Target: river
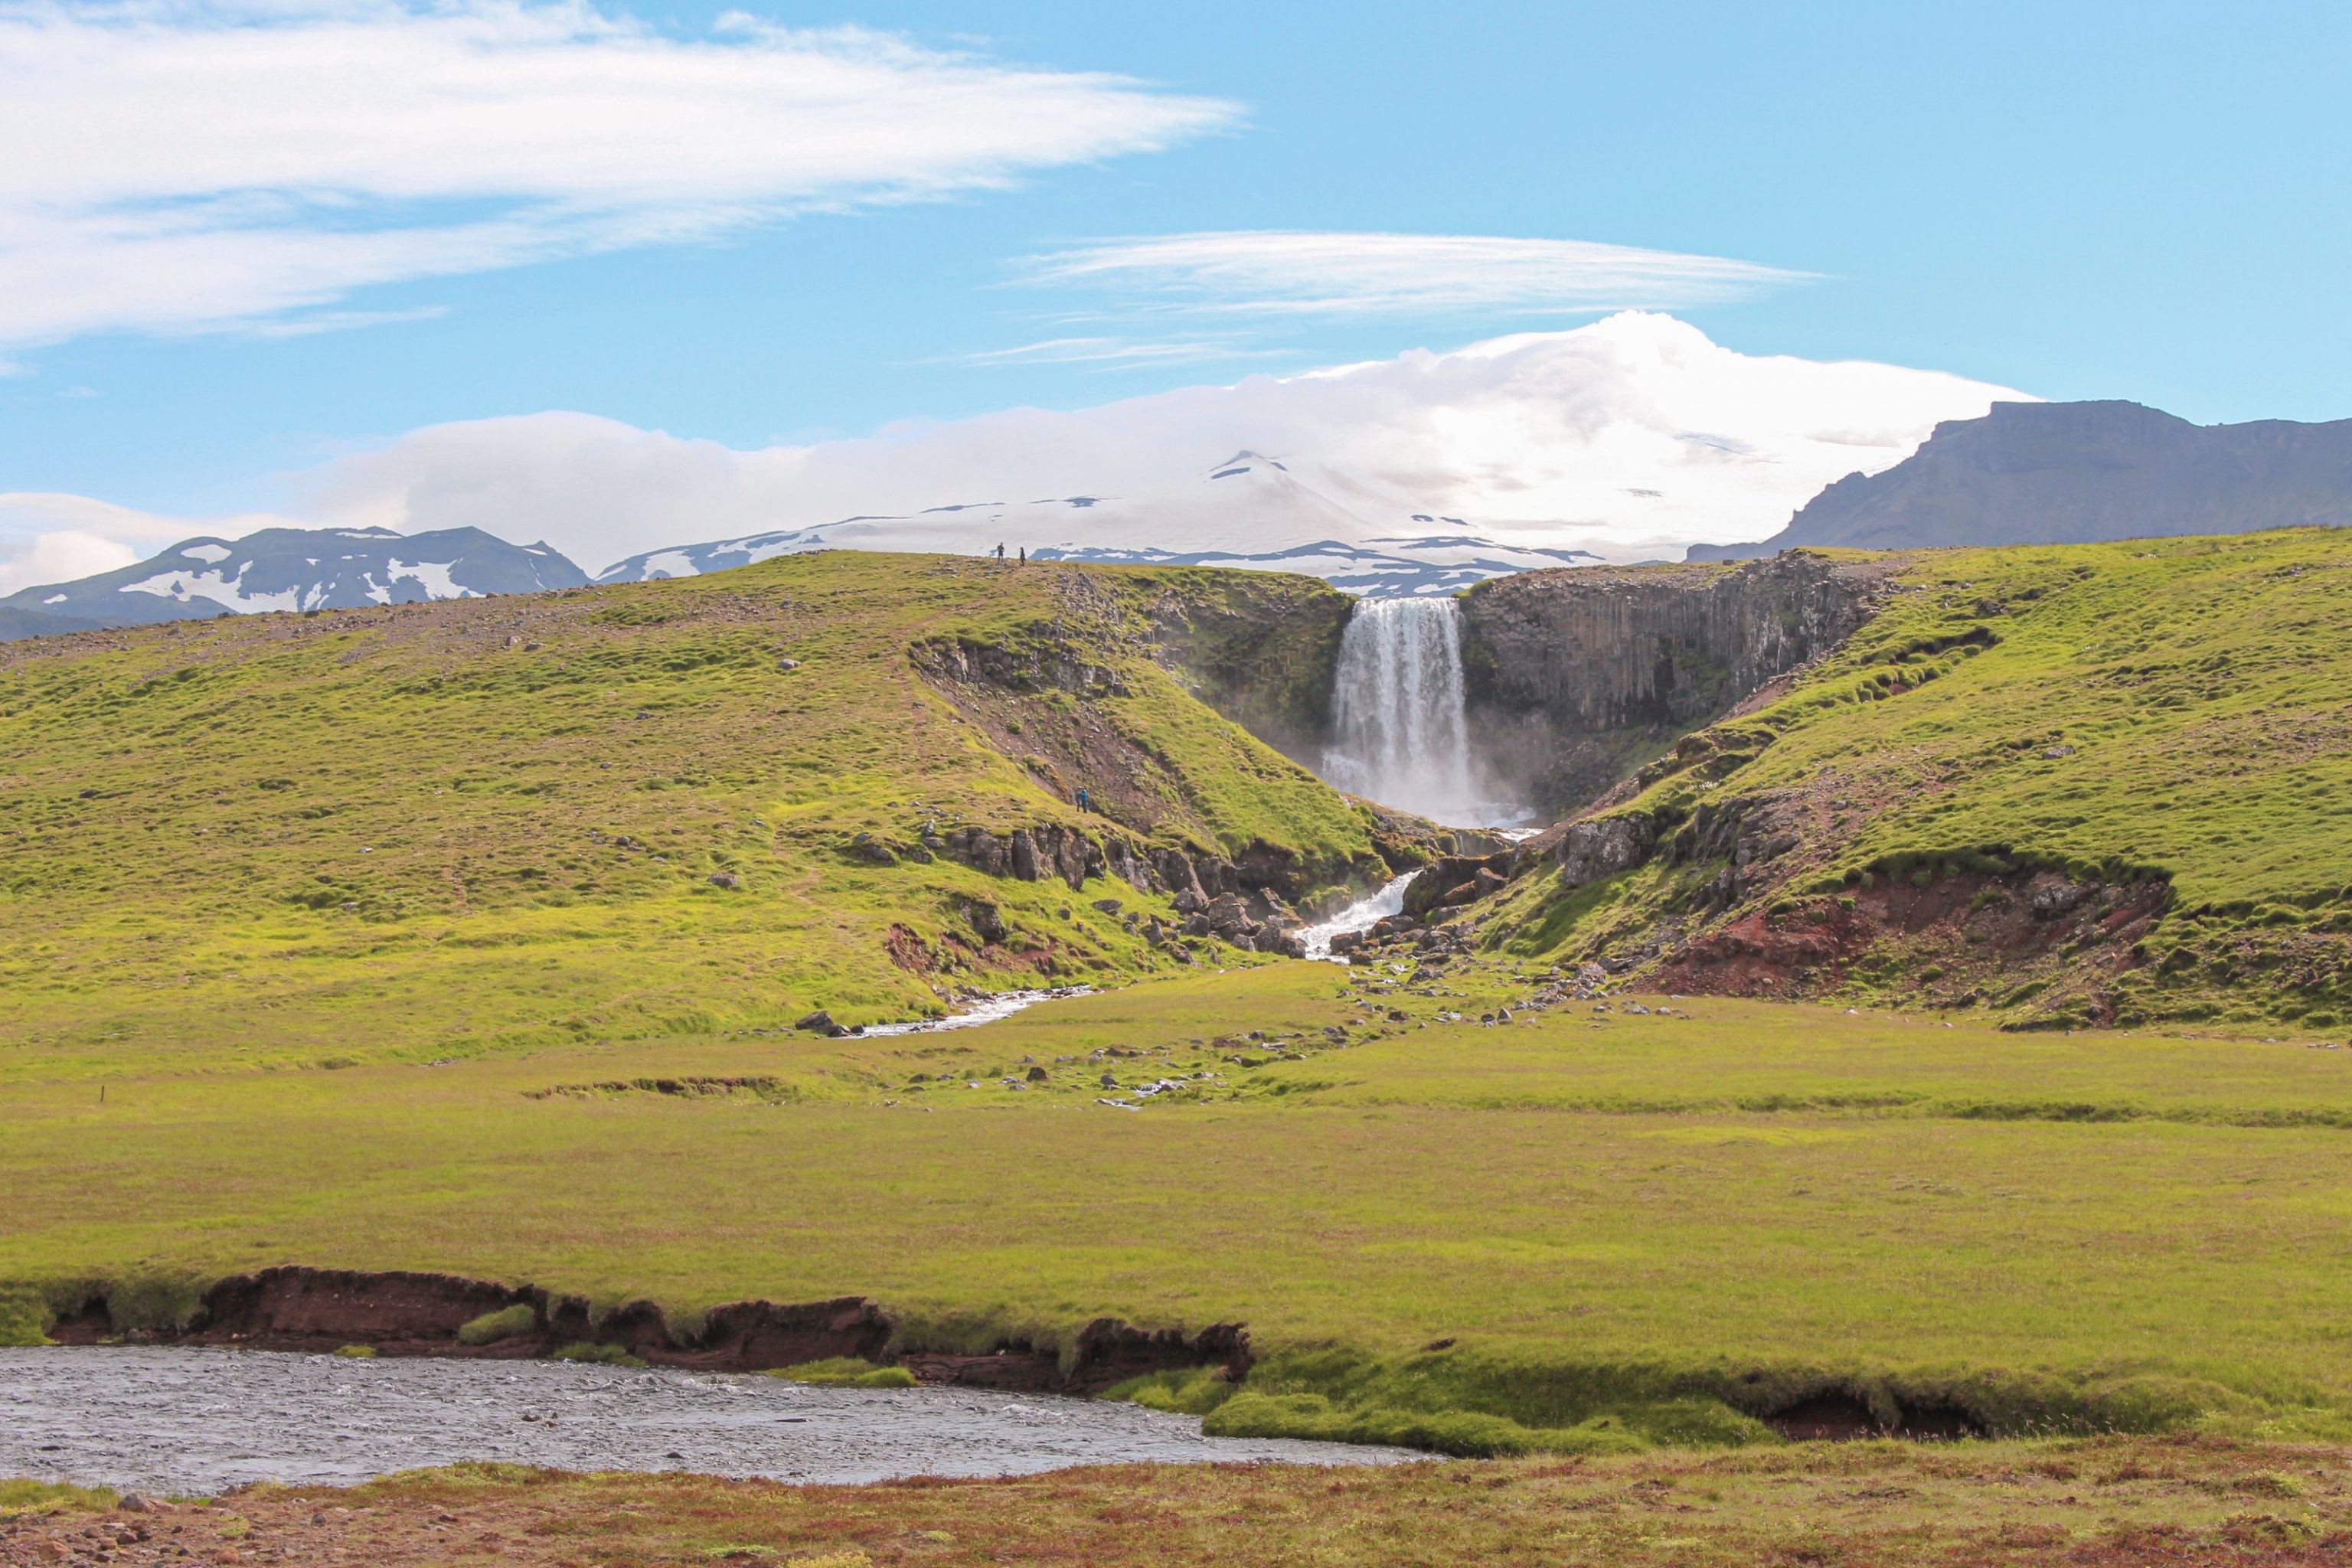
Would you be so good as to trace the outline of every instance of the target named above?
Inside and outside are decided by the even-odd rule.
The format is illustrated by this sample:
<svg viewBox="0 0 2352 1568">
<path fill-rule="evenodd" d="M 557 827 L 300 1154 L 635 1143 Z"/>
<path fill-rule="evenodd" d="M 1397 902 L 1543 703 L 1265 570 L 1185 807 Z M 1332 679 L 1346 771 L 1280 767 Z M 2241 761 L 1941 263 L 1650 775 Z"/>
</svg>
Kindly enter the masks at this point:
<svg viewBox="0 0 2352 1568">
<path fill-rule="evenodd" d="M 1113 1402 L 944 1388 L 870 1391 L 813 1387 L 758 1375 L 622 1368 L 543 1361 L 367 1360 L 247 1351 L 149 1347 L 0 1348 L 0 1474 L 173 1495 L 213 1495 L 248 1481 L 352 1484 L 396 1470 L 490 1459 L 575 1470 L 676 1471 L 845 1484 L 918 1476 L 995 1477 L 1111 1462 L 1276 1462 L 1362 1465 L 1425 1458 L 1401 1450 L 1295 1441 L 1204 1437 L 1199 1420 Z"/>
</svg>

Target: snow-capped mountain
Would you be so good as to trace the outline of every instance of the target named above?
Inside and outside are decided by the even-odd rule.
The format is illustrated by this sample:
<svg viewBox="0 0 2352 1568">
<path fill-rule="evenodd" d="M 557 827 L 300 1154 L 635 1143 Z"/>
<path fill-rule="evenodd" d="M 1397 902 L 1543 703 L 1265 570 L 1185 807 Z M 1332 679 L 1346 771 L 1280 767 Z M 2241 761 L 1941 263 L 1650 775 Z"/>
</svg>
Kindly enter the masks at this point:
<svg viewBox="0 0 2352 1568">
<path fill-rule="evenodd" d="M 0 637 L 262 611 L 337 608 L 531 592 L 585 584 L 586 574 L 546 543 L 517 546 L 471 527 L 404 536 L 386 529 L 266 529 L 238 540 L 194 538 L 133 565 L 69 583 L 29 587 L 1 601 Z"/>
<path fill-rule="evenodd" d="M 606 569 L 600 583 L 696 575 L 789 553 L 834 548 L 985 554 L 1003 543 L 1008 556 L 1024 549 L 1032 558 L 1103 563 L 1192 564 L 1294 572 L 1321 577 L 1348 591 L 1379 597 L 1449 593 L 1486 578 L 1527 569 L 1597 562 L 1587 551 L 1506 545 L 1467 531 L 1464 520 L 1422 512 L 1386 515 L 1386 508 L 1346 505 L 1294 475 L 1284 462 L 1245 449 L 1207 468 L 1190 483 L 1133 497 L 1080 495 L 1018 502 L 961 503 L 899 516 L 870 516 L 642 552 Z"/>
</svg>

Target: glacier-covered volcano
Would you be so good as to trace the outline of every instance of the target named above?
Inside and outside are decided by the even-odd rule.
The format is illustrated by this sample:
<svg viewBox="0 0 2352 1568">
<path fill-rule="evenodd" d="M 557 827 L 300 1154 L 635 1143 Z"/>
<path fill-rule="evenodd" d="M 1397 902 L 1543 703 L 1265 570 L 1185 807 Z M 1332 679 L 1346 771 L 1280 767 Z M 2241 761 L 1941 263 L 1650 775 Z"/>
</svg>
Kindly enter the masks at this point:
<svg viewBox="0 0 2352 1568">
<path fill-rule="evenodd" d="M 1206 468 L 1190 482 L 1129 496 L 1077 496 L 947 505 L 901 516 L 868 516 L 643 552 L 614 564 L 598 581 L 623 582 L 699 574 L 793 552 L 832 548 L 988 554 L 1002 543 L 1008 557 L 1024 549 L 1033 559 L 1126 563 L 1193 564 L 1293 572 L 1318 576 L 1350 593 L 1384 597 L 1453 592 L 1484 579 L 1531 568 L 1594 563 L 1601 557 L 1581 550 L 1516 546 L 1477 535 L 1464 520 L 1340 500 L 1297 475 L 1283 462 L 1245 449 Z"/>
</svg>

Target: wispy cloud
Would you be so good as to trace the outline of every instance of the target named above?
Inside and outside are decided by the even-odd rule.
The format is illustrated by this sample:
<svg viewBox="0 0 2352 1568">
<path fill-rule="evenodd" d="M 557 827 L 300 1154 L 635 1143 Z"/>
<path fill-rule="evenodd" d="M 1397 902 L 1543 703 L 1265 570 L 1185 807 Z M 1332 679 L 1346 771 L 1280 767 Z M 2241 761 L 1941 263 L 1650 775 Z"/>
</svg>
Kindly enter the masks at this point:
<svg viewBox="0 0 2352 1568">
<path fill-rule="evenodd" d="M 1233 104 L 1165 93 L 1118 76 L 1027 68 L 861 30 L 794 31 L 730 16 L 709 37 L 677 37 L 568 0 L 457 0 L 415 10 L 399 5 L 101 5 L 0 0 L 0 345 L 35 344 L 100 331 L 186 331 L 275 321 L 334 304 L 358 289 L 627 247 L 702 240 L 805 210 L 921 200 L 1006 185 L 1044 168 L 1163 148 L 1235 122 Z M 324 326 L 357 324 L 332 312 L 309 319 Z"/>
<path fill-rule="evenodd" d="M 425 306 L 393 310 L 320 310 L 240 325 L 241 329 L 263 337 L 288 338 L 438 319 L 447 314 L 446 306 Z"/>
<path fill-rule="evenodd" d="M 1020 269 L 1021 281 L 1039 285 L 1095 285 L 1167 306 L 1229 314 L 1364 316 L 1510 312 L 1521 315 L 1570 315 L 1634 309 L 1677 309 L 1743 297 L 1813 276 L 1740 260 L 1582 241 L 1472 236 L 1263 230 L 1213 232 L 1101 241 L 1033 258 Z"/>
<path fill-rule="evenodd" d="M 1297 357 L 1297 351 L 1256 348 L 1229 338 L 1193 338 L 1165 340 L 1136 340 L 1107 336 L 1076 336 L 1050 339 L 1008 348 L 962 354 L 945 362 L 977 366 L 1064 364 L 1108 370 Z"/>
</svg>

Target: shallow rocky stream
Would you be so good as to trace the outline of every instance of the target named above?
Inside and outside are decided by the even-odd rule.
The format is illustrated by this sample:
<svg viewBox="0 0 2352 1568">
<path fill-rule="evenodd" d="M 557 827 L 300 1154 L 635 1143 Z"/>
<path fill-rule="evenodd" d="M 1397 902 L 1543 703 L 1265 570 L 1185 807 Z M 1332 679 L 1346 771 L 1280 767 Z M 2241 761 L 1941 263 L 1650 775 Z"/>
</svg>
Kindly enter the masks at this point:
<svg viewBox="0 0 2352 1568">
<path fill-rule="evenodd" d="M 1118 1462 L 1391 1463 L 1425 1456 L 1346 1445 L 1203 1437 L 1198 1420 L 1117 1403 L 940 1388 L 882 1391 L 815 1388 L 762 1376 L 532 1362 L 341 1359 L 330 1356 L 184 1348 L 58 1347 L 0 1350 L 0 1475 L 108 1486 L 168 1495 L 213 1495 L 247 1481 L 354 1483 L 393 1471 L 469 1460 L 499 1460 L 578 1470 L 677 1470 L 809 1482 L 852 1483 L 915 1476 L 987 1477 Z"/>
</svg>

